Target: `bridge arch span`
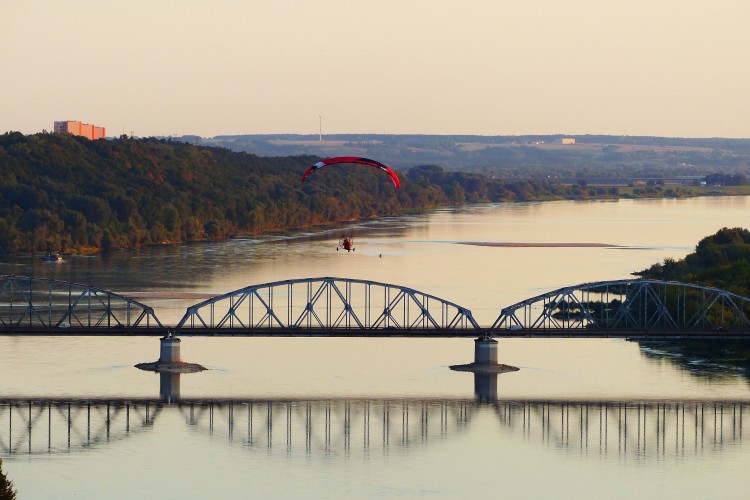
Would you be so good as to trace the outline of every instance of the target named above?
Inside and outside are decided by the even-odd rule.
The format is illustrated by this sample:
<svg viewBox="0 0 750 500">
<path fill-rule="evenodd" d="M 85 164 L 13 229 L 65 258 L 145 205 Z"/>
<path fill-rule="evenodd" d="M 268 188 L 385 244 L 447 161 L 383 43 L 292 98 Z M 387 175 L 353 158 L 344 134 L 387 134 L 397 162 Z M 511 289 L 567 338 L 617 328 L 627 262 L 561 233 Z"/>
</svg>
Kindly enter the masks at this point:
<svg viewBox="0 0 750 500">
<path fill-rule="evenodd" d="M 491 327 L 492 331 L 523 330 L 587 330 L 608 331 L 629 330 L 634 332 L 648 330 L 720 331 L 743 330 L 750 328 L 750 298 L 707 286 L 668 281 L 632 279 L 585 283 L 562 288 L 533 297 L 504 308 Z"/>
<path fill-rule="evenodd" d="M 189 307 L 174 331 L 174 335 L 208 332 L 242 334 L 294 334 L 313 335 L 317 332 L 348 332 L 352 334 L 377 330 L 393 330 L 395 335 L 400 330 L 420 331 L 471 330 L 480 328 L 470 310 L 449 301 L 402 286 L 366 280 L 328 277 L 289 280 L 253 285 L 218 296 Z"/>
<path fill-rule="evenodd" d="M 0 328 L 12 331 L 42 331 L 49 332 L 59 328 L 63 331 L 84 330 L 88 331 L 126 328 L 163 328 L 151 307 L 118 294 L 86 285 L 66 281 L 10 275 L 1 275 L 0 280 Z"/>
</svg>

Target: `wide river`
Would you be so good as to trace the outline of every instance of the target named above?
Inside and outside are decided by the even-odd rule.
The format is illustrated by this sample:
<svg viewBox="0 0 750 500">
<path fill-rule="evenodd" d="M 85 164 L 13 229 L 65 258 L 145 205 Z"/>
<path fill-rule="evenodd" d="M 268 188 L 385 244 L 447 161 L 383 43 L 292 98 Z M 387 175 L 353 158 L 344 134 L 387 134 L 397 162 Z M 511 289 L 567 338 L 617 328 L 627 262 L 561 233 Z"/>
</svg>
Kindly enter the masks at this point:
<svg viewBox="0 0 750 500">
<path fill-rule="evenodd" d="M 620 339 L 499 339 L 499 361 L 521 369 L 498 376 L 496 400 L 476 396 L 474 375 L 450 371 L 447 366 L 473 360 L 473 343 L 470 339 L 184 338 L 182 359 L 206 365 L 208 371 L 165 379 L 132 366 L 159 357 L 157 338 L 0 337 L 0 456 L 3 468 L 22 498 L 314 498 L 413 497 L 474 498 L 480 495 L 563 498 L 600 497 L 746 498 L 749 490 L 750 448 L 750 388 L 746 375 L 704 360 L 684 360 Z M 300 231 L 228 242 L 116 252 L 106 256 L 71 257 L 56 265 L 29 256 L 0 257 L 0 273 L 75 281 L 137 297 L 153 307 L 162 323 L 177 324 L 187 307 L 207 296 L 271 281 L 322 276 L 365 279 L 410 287 L 468 307 L 483 326 L 491 324 L 504 306 L 569 284 L 625 278 L 667 257 L 680 258 L 691 252 L 699 240 L 723 227 L 750 227 L 750 197 L 667 200 L 564 202 L 482 205 L 358 223 L 334 229 Z M 335 251 L 341 233 L 354 234 L 355 252 Z"/>
</svg>

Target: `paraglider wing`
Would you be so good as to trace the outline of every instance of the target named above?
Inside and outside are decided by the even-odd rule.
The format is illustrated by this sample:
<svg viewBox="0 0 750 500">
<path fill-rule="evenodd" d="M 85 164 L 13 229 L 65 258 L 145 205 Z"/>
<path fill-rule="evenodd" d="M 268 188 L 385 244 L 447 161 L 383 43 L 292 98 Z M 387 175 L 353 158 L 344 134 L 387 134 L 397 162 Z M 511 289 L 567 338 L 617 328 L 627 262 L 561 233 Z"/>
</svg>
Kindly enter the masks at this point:
<svg viewBox="0 0 750 500">
<path fill-rule="evenodd" d="M 338 157 L 328 158 L 321 161 L 310 167 L 302 176 L 301 181 L 303 182 L 316 170 L 329 165 L 341 163 L 351 163 L 367 165 L 377 168 L 387 173 L 396 188 L 400 188 L 400 180 L 394 171 L 387 166 L 377 161 L 363 157 L 349 156 L 345 156 L 343 157 Z"/>
</svg>

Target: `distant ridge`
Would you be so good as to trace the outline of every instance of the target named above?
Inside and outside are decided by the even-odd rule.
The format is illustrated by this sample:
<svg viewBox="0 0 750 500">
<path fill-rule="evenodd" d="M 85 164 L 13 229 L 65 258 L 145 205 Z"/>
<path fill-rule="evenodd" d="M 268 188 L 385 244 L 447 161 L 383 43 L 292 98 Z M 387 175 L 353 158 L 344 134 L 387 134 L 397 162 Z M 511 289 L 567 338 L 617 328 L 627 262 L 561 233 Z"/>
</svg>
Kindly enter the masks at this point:
<svg viewBox="0 0 750 500">
<path fill-rule="evenodd" d="M 517 177 L 549 173 L 575 177 L 578 172 L 591 173 L 616 167 L 621 175 L 629 175 L 645 169 L 657 169 L 662 176 L 689 175 L 703 175 L 720 170 L 726 173 L 742 173 L 747 175 L 750 162 L 750 139 L 714 138 L 675 138 L 663 137 L 559 134 L 510 136 L 451 135 L 327 134 L 322 139 L 316 134 L 251 134 L 247 135 L 224 135 L 208 138 L 185 136 L 176 139 L 195 144 L 222 147 L 235 151 L 267 156 L 317 155 L 323 156 L 356 155 L 371 157 L 400 169 L 422 164 L 432 164 L 454 169 Z M 575 139 L 575 144 L 559 144 L 565 138 Z"/>
</svg>

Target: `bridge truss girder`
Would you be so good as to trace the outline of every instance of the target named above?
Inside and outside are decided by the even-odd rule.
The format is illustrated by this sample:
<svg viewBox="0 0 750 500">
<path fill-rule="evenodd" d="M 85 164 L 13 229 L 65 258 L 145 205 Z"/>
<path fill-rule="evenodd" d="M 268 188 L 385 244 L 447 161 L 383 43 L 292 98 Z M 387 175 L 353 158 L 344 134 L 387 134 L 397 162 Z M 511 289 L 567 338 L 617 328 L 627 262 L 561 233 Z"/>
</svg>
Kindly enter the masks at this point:
<svg viewBox="0 0 750 500">
<path fill-rule="evenodd" d="M 666 281 L 633 279 L 587 283 L 563 288 L 530 298 L 503 309 L 491 327 L 492 331 L 511 330 L 581 330 L 614 331 L 622 330 L 643 331 L 665 330 L 670 331 L 717 331 L 746 330 L 750 328 L 750 299 L 725 291 L 705 286 Z"/>
<path fill-rule="evenodd" d="M 65 281 L 8 275 L 2 275 L 0 279 L 0 328 L 8 330 L 47 330 L 55 328 L 87 329 L 152 328 L 163 328 L 152 308 L 141 303 L 114 293 L 89 286 Z"/>
<path fill-rule="evenodd" d="M 307 333 L 318 331 L 425 330 L 479 329 L 470 310 L 434 296 L 401 286 L 363 280 L 323 277 L 280 281 L 250 286 L 215 297 L 188 308 L 175 330 L 175 335 L 189 331 L 278 331 L 288 332 L 303 330 Z"/>
</svg>

